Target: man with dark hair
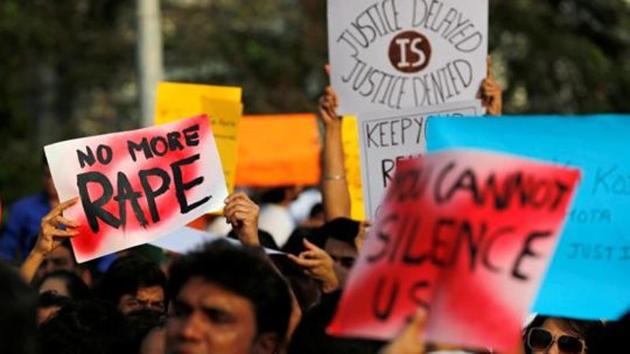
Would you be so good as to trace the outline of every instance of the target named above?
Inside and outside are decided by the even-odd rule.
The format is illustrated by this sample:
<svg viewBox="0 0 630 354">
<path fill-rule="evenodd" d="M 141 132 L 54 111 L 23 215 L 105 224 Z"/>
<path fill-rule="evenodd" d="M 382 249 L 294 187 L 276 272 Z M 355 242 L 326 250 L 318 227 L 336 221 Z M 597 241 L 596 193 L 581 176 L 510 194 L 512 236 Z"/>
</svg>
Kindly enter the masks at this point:
<svg viewBox="0 0 630 354">
<path fill-rule="evenodd" d="M 282 346 L 287 332 L 291 308 L 291 300 L 288 287 L 285 281 L 271 265 L 261 249 L 256 247 L 233 245 L 222 239 L 205 245 L 202 249 L 188 254 L 176 260 L 170 269 L 169 294 L 172 299 L 171 317 L 168 322 L 166 339 L 167 353 L 262 354 L 276 353 Z"/>
<path fill-rule="evenodd" d="M 166 282 L 166 278 L 158 264 L 138 255 L 131 254 L 120 258 L 114 261 L 103 277 L 100 284 L 97 289 L 97 295 L 115 306 L 125 315 L 137 310 L 148 309 L 161 313 L 165 312 L 166 304 L 165 294 Z"/>
</svg>

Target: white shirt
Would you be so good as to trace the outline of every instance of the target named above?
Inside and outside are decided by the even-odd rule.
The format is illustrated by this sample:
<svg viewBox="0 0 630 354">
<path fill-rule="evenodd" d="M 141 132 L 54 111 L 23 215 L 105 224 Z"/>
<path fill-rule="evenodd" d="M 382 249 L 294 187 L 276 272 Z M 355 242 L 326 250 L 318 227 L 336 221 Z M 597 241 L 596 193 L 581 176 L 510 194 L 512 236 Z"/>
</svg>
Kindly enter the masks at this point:
<svg viewBox="0 0 630 354">
<path fill-rule="evenodd" d="M 282 247 L 286 242 L 296 226 L 295 222 L 290 213 L 288 208 L 274 204 L 266 204 L 261 209 L 259 217 L 259 229 L 266 231 L 271 234 L 278 246 Z"/>
</svg>

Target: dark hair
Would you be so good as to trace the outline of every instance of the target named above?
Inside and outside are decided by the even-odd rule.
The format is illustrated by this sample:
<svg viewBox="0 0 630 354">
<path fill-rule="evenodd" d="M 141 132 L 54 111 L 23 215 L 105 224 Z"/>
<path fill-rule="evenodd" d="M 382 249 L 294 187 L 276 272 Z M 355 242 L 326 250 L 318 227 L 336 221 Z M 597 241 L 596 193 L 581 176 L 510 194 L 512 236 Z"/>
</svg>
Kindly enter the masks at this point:
<svg viewBox="0 0 630 354">
<path fill-rule="evenodd" d="M 264 230 L 259 229 L 258 232 L 258 236 L 260 244 L 263 247 L 274 250 L 278 250 L 280 249 L 277 244 L 272 235 L 266 231 Z M 238 240 L 238 237 L 235 232 L 233 228 L 227 235 L 228 238 Z"/>
<path fill-rule="evenodd" d="M 163 327 L 166 321 L 165 314 L 163 313 L 148 309 L 140 309 L 129 313 L 125 316 L 127 331 L 130 342 L 130 348 L 133 353 L 138 353 L 140 349 L 143 340 L 154 328 Z"/>
<path fill-rule="evenodd" d="M 246 298 L 251 302 L 255 310 L 257 329 L 258 334 L 271 332 L 277 334 L 281 339 L 285 337 L 291 310 L 291 301 L 287 283 L 277 272 L 270 263 L 261 249 L 239 245 L 234 245 L 225 240 L 218 240 L 205 244 L 199 249 L 183 256 L 175 260 L 170 269 L 169 290 L 169 296 L 174 299 L 185 284 L 193 277 L 200 277 L 207 281 Z"/>
<path fill-rule="evenodd" d="M 285 255 L 281 254 L 271 254 L 269 257 L 288 282 L 299 305 L 303 313 L 319 302 L 321 296 L 320 283 L 312 277 L 305 274 L 303 269 Z"/>
<path fill-rule="evenodd" d="M 328 239 L 334 239 L 345 243 L 356 248 L 355 242 L 360 230 L 361 222 L 346 218 L 341 217 L 332 220 L 317 228 L 311 228 L 299 227 L 294 230 L 282 249 L 282 251 L 296 255 L 305 250 L 302 239 L 306 239 L 320 248 L 324 248 L 325 244 Z"/>
<path fill-rule="evenodd" d="M 321 202 L 317 202 L 319 203 L 314 204 L 311 209 L 309 213 L 309 217 L 312 218 L 319 216 L 319 214 L 323 214 L 324 212 L 323 204 Z"/>
<path fill-rule="evenodd" d="M 45 308 L 52 307 L 56 306 L 61 308 L 71 303 L 72 300 L 66 296 L 59 295 L 50 291 L 43 292 L 39 295 L 37 307 L 40 308 Z"/>
<path fill-rule="evenodd" d="M 62 280 L 65 284 L 68 290 L 69 296 L 72 300 L 82 300 L 90 297 L 90 290 L 80 277 L 73 272 L 66 270 L 57 270 L 46 275 L 38 280 L 36 287 L 39 290 L 46 280 L 53 278 L 57 278 Z"/>
<path fill-rule="evenodd" d="M 260 199 L 261 199 L 261 203 L 265 204 L 269 203 L 276 204 L 280 203 L 284 201 L 286 195 L 286 191 L 292 187 L 289 186 L 278 186 L 280 187 L 275 187 L 267 190 L 262 193 Z"/>
<path fill-rule="evenodd" d="M 103 276 L 97 289 L 98 296 L 116 306 L 117 306 L 121 297 L 126 294 L 135 295 L 139 289 L 144 287 L 159 286 L 163 288 L 166 293 L 166 277 L 164 273 L 160 268 L 158 264 L 144 257 L 135 254 L 131 254 L 115 260 Z"/>
<path fill-rule="evenodd" d="M 56 315 L 41 326 L 39 332 L 39 340 L 42 353 L 69 354 L 81 354 L 85 353 L 100 354 L 131 354 L 124 318 L 112 305 L 101 301 L 86 300 L 68 305 L 59 310 Z"/>
<path fill-rule="evenodd" d="M 348 354 L 376 354 L 386 343 L 382 341 L 359 338 L 338 337 L 330 335 L 326 333 L 326 328 L 333 318 L 339 301 L 341 296 L 341 291 L 338 291 L 322 296 L 321 302 L 305 313 L 295 331 L 292 337 L 288 350 L 288 354 L 315 354 L 326 353 L 335 354 L 339 353 Z"/>
<path fill-rule="evenodd" d="M 529 331 L 533 328 L 538 327 L 542 327 L 547 320 L 553 320 L 558 322 L 563 329 L 585 340 L 587 349 L 591 346 L 592 336 L 593 331 L 603 326 L 601 321 L 592 321 L 580 320 L 558 317 L 554 317 L 539 315 L 537 315 L 523 331 L 523 338 L 524 352 L 527 354 L 531 354 L 532 350 L 527 346 L 527 336 Z"/>
<path fill-rule="evenodd" d="M 332 238 L 346 243 L 355 248 L 355 240 L 359 234 L 361 222 L 350 219 L 341 217 L 342 218 L 336 218 L 326 223 L 318 229 L 318 233 L 325 239 Z"/>
<path fill-rule="evenodd" d="M 627 312 L 622 318 L 616 321 L 607 322 L 605 326 L 597 327 L 591 332 L 594 339 L 592 345 L 589 346 L 589 354 L 608 353 L 630 353 L 630 342 L 627 337 L 630 333 L 630 312 Z"/>
<path fill-rule="evenodd" d="M 34 290 L 26 284 L 15 270 L 3 262 L 0 262 L 0 306 L 0 345 L 3 352 L 14 354 L 28 354 L 36 352 L 36 317 L 37 295 Z"/>
</svg>

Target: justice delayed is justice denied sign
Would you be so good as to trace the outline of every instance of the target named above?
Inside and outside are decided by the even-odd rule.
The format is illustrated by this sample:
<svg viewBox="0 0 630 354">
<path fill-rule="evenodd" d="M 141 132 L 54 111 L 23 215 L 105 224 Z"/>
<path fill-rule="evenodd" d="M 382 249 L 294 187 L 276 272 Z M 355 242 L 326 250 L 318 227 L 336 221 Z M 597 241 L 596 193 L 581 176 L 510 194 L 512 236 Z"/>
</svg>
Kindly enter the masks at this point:
<svg viewBox="0 0 630 354">
<path fill-rule="evenodd" d="M 227 195 L 226 184 L 215 142 L 207 116 L 202 115 L 173 123 L 131 131 L 74 139 L 45 146 L 45 153 L 60 200 L 64 201 L 78 196 L 80 201 L 65 211 L 64 216 L 80 223 L 79 234 L 71 240 L 77 262 L 83 262 L 131 247 L 149 242 L 182 226 L 205 213 L 220 210 Z"/>
<path fill-rule="evenodd" d="M 328 39 L 331 67 L 331 83 L 340 98 L 338 113 L 348 115 L 415 107 L 424 107 L 475 99 L 479 86 L 486 75 L 486 63 L 488 35 L 488 0 L 328 0 Z"/>
<path fill-rule="evenodd" d="M 504 351 L 513 349 L 520 342 L 520 330 L 553 252 L 574 191 L 580 177 L 580 170 L 499 154 L 469 150 L 450 150 L 400 162 L 384 199 L 381 213 L 370 231 L 344 291 L 336 314 L 327 331 L 334 335 L 387 339 L 393 338 L 404 326 L 408 317 L 419 307 L 428 309 L 427 341 L 452 344 L 470 348 L 491 348 Z"/>
</svg>

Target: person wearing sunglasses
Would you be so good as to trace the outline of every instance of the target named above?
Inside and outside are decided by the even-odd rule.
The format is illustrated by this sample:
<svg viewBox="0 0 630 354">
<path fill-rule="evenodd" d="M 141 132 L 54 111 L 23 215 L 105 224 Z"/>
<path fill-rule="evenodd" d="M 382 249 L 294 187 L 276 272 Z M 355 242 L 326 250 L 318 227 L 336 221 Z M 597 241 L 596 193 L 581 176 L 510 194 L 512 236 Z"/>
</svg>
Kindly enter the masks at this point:
<svg viewBox="0 0 630 354">
<path fill-rule="evenodd" d="M 568 354 L 585 354 L 589 352 L 589 334 L 597 327 L 603 326 L 600 321 L 585 321 L 554 317 L 536 316 L 524 331 L 524 345 L 526 354 L 553 354 L 557 353 Z"/>
</svg>

